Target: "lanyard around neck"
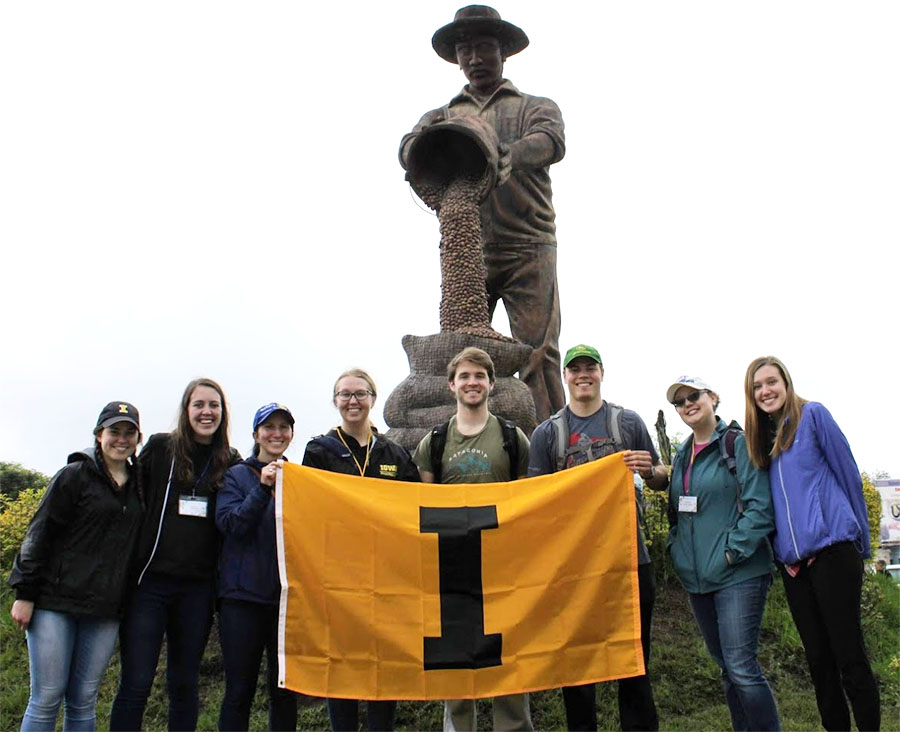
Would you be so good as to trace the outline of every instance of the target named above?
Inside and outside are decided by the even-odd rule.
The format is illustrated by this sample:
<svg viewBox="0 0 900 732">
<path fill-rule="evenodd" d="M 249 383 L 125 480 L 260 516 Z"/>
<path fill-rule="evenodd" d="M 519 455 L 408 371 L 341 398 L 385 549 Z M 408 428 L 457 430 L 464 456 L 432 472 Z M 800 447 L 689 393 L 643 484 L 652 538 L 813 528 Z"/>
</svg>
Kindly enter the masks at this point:
<svg viewBox="0 0 900 732">
<path fill-rule="evenodd" d="M 370 449 L 372 441 L 372 435 L 370 430 L 366 444 L 366 450 L 364 464 L 361 466 L 354 453 L 345 440 L 340 427 L 336 427 L 336 431 L 341 442 L 348 450 L 361 476 L 364 476 L 366 470 L 369 462 L 370 453 Z"/>
</svg>

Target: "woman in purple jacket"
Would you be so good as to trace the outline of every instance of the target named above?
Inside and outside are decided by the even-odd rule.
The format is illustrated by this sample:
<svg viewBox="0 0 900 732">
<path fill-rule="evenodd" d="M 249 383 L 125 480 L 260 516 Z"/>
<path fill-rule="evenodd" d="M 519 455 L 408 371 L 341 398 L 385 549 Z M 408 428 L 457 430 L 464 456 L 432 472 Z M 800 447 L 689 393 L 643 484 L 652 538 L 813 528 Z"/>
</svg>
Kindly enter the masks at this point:
<svg viewBox="0 0 900 732">
<path fill-rule="evenodd" d="M 746 440 L 751 459 L 759 467 L 769 469 L 776 528 L 774 547 L 791 613 L 804 646 L 823 726 L 828 730 L 850 730 L 849 699 L 858 730 L 878 730 L 880 725 L 879 689 L 866 655 L 861 627 L 860 604 L 864 558 L 870 556 L 869 526 L 860 473 L 845 437 L 824 405 L 797 397 L 787 368 L 775 357 L 756 358 L 749 366 L 745 378 Z"/>
</svg>

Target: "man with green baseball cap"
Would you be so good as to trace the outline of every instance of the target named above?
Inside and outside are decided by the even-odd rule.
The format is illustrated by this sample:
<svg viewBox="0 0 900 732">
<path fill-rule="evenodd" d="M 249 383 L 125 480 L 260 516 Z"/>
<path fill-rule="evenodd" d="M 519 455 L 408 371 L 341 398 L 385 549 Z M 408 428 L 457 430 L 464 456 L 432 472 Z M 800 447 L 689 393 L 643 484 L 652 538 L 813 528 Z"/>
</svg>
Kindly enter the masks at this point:
<svg viewBox="0 0 900 732">
<path fill-rule="evenodd" d="M 575 359 L 583 356 L 593 360 L 602 367 L 602 360 L 599 353 L 596 348 L 583 344 L 579 344 L 569 349 L 565 354 L 563 366 L 568 367 L 571 362 Z"/>
<path fill-rule="evenodd" d="M 558 472 L 621 451 L 625 465 L 655 489 L 665 488 L 668 482 L 667 470 L 660 460 L 644 423 L 637 413 L 606 401 L 600 396 L 604 369 L 599 351 L 591 345 L 578 344 L 567 351 L 563 360 L 563 375 L 569 394 L 569 404 L 538 426 L 531 437 L 528 477 Z M 618 680 L 618 699 L 621 729 L 626 730 L 657 730 L 659 725 L 649 675 Z M 636 485 L 635 494 L 638 506 L 638 582 L 640 598 L 641 636 L 645 667 L 649 664 L 652 609 L 655 596 L 655 579 L 640 524 L 642 498 Z M 595 684 L 563 688 L 568 730 L 597 730 Z"/>
</svg>

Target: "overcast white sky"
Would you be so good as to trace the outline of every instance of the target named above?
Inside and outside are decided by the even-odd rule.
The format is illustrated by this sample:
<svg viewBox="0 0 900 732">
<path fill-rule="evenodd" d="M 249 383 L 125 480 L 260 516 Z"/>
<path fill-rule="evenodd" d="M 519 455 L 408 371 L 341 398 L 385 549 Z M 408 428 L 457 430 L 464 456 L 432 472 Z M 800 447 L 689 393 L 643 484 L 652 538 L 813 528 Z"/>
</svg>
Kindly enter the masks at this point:
<svg viewBox="0 0 900 732">
<path fill-rule="evenodd" d="M 181 393 L 189 379 L 205 374 L 223 383 L 232 411 L 232 442 L 246 455 L 254 409 L 274 399 L 290 406 L 298 419 L 292 457 L 300 460 L 306 440 L 338 422 L 329 397 L 336 374 L 355 364 L 374 374 L 383 400 L 409 372 L 400 337 L 438 331 L 438 221 L 414 201 L 396 158 L 398 142 L 424 111 L 445 103 L 465 82 L 460 70 L 433 54 L 429 38 L 453 17 L 457 3 L 176 2 L 49 2 L 0 4 L 0 234 L 3 244 L 0 458 L 53 474 L 71 451 L 86 446 L 101 405 L 116 398 L 138 405 L 145 435 L 171 429 Z M 700 374 L 721 391 L 723 418 L 743 420 L 742 379 L 747 365 L 756 355 L 777 354 L 791 369 L 799 394 L 827 405 L 847 435 L 861 469 L 900 475 L 896 251 L 900 240 L 900 4 L 893 2 L 560 1 L 499 3 L 499 12 L 528 33 L 532 46 L 507 61 L 506 74 L 521 90 L 554 98 L 566 119 L 567 156 L 552 168 L 558 228 L 563 349 L 581 341 L 597 345 L 607 366 L 603 395 L 640 413 L 649 424 L 663 406 L 672 432 L 687 431 L 664 398 L 666 386 L 681 373 Z"/>
</svg>

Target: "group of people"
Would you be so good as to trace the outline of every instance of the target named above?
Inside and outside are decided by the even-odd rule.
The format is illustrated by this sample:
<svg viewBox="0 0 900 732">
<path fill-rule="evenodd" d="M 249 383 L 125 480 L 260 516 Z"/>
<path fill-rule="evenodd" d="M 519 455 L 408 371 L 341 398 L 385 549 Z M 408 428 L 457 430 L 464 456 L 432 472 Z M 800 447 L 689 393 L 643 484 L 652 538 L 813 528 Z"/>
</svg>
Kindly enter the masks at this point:
<svg viewBox="0 0 900 732">
<path fill-rule="evenodd" d="M 655 581 L 641 526 L 642 490 L 668 488 L 670 528 L 667 547 L 708 650 L 720 670 L 734 730 L 778 730 L 780 721 L 775 698 L 756 658 L 760 626 L 775 559 L 805 651 L 824 728 L 850 729 L 850 709 L 860 730 L 880 728 L 879 689 L 866 657 L 859 614 L 864 559 L 869 556 L 869 531 L 860 475 L 846 439 L 825 407 L 798 397 L 786 367 L 774 357 L 753 360 L 746 373 L 746 432 L 717 416 L 718 393 L 700 377 L 679 377 L 665 392 L 692 434 L 675 454 L 670 476 L 638 414 L 601 398 L 604 365 L 597 349 L 579 344 L 565 353 L 563 374 L 570 402 L 536 428 L 530 441 L 518 426 L 488 411 L 495 369 L 488 352 L 466 347 L 447 364 L 448 387 L 457 400 L 455 416 L 427 433 L 412 453 L 378 433 L 369 416 L 378 394 L 373 379 L 362 369 L 347 370 L 336 380 L 332 396 L 341 424 L 308 442 L 302 464 L 317 469 L 390 480 L 444 483 L 494 483 L 557 472 L 617 453 L 635 476 L 641 635 L 645 666 L 649 665 Z M 110 402 L 100 411 L 91 448 L 69 456 L 68 464 L 54 476 L 30 524 L 8 582 L 17 594 L 10 615 L 27 634 L 32 689 L 21 730 L 53 730 L 64 700 L 66 730 L 93 730 L 98 688 L 119 637 L 121 679 L 110 717 L 111 730 L 139 730 L 165 638 L 169 730 L 196 729 L 200 664 L 216 609 L 226 683 L 219 719 L 221 730 L 247 730 L 263 653 L 267 654 L 270 730 L 296 730 L 297 695 L 277 686 L 278 573 L 273 490 L 295 431 L 291 409 L 277 402 L 261 406 L 252 419 L 253 453 L 243 461 L 228 441 L 228 408 L 222 388 L 211 379 L 197 379 L 184 389 L 175 430 L 151 436 L 137 457 L 141 437 L 139 411 L 129 402 Z M 621 729 L 659 729 L 649 674 L 617 681 Z M 597 729 L 596 686 L 589 684 L 562 689 L 569 730 Z M 527 693 L 493 699 L 494 729 L 532 730 Z M 445 701 L 444 730 L 476 730 L 474 700 Z M 327 704 L 332 730 L 358 730 L 359 701 L 329 698 Z M 393 729 L 396 701 L 368 701 L 368 729 Z"/>
</svg>

